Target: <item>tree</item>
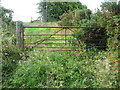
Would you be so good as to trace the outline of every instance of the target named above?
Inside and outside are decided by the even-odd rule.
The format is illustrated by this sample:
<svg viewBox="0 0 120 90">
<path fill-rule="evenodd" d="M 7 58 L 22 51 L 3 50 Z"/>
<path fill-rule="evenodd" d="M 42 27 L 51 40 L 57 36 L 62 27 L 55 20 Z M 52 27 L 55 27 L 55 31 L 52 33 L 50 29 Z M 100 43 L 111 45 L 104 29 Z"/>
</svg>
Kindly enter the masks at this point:
<svg viewBox="0 0 120 90">
<path fill-rule="evenodd" d="M 102 12 L 104 15 L 106 21 L 106 25 L 107 29 L 106 31 L 108 36 L 107 42 L 108 40 L 107 45 L 109 49 L 114 51 L 118 51 L 119 42 L 120 38 L 119 37 L 119 33 L 120 19 L 120 1 L 117 2 L 119 3 L 115 2 L 106 2 L 102 3 L 101 8 L 102 8 Z M 114 28 L 109 28 L 109 27 L 113 27 Z"/>
<path fill-rule="evenodd" d="M 120 14 L 120 2 L 119 0 L 117 4 L 117 2 L 103 2 L 101 6 L 103 12 L 113 13 L 111 14 L 116 15 Z"/>
<path fill-rule="evenodd" d="M 9 25 L 11 23 L 12 19 L 12 15 L 13 11 L 5 8 L 3 7 L 1 7 L 0 12 L 0 17 L 3 24 L 4 26 L 4 24 Z"/>
<path fill-rule="evenodd" d="M 82 9 L 87 7 L 83 5 L 79 2 L 48 2 L 47 6 L 48 4 L 48 16 L 49 20 L 53 20 L 52 19 L 56 20 L 60 20 L 60 16 L 64 14 L 62 13 L 65 13 L 69 11 L 69 10 L 72 11 L 76 9 Z M 42 2 L 38 3 L 39 7 L 38 7 L 40 15 L 41 13 L 42 15 L 45 20 L 46 12 L 46 2 Z"/>
<path fill-rule="evenodd" d="M 12 21 L 12 15 L 13 11 L 5 8 L 3 7 L 1 7 L 0 12 L 0 18 L 2 23 L 1 24 L 3 31 L 4 32 L 11 34 L 9 33 L 13 34 L 14 33 L 15 35 L 15 22 Z"/>
<path fill-rule="evenodd" d="M 65 13 L 61 16 L 60 17 L 61 20 L 60 20 L 58 24 L 62 26 L 79 26 L 80 21 L 79 23 L 79 21 L 83 19 L 87 19 L 90 18 L 91 12 L 91 10 L 85 8 L 83 9 L 77 9 L 73 11 L 69 11 L 66 13 Z"/>
</svg>

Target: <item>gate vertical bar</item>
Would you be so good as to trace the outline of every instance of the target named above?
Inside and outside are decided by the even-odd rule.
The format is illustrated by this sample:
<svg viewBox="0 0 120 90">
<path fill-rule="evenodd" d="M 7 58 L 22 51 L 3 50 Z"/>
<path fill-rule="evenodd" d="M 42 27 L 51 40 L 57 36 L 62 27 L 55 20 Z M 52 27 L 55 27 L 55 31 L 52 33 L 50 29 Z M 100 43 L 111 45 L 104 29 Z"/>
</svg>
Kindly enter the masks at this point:
<svg viewBox="0 0 120 90">
<path fill-rule="evenodd" d="M 24 28 L 22 23 L 21 25 L 21 42 L 22 48 L 24 51 Z"/>
<path fill-rule="evenodd" d="M 65 46 L 67 42 L 66 41 L 66 28 L 65 31 Z"/>
</svg>

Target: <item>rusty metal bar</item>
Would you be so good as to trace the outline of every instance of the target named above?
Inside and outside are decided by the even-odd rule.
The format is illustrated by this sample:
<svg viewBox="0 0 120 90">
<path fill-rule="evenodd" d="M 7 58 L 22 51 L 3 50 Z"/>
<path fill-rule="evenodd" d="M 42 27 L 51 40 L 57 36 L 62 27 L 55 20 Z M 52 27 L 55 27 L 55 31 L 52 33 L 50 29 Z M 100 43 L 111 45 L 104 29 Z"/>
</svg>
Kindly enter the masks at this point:
<svg viewBox="0 0 120 90">
<path fill-rule="evenodd" d="M 93 26 L 87 26 L 89 27 L 83 26 L 24 26 L 24 28 L 104 28 L 106 27 Z"/>
<path fill-rule="evenodd" d="M 22 47 L 24 51 L 24 29 L 22 25 Z"/>
<path fill-rule="evenodd" d="M 89 48 L 100 47 L 108 47 L 106 46 L 86 46 Z"/>
<path fill-rule="evenodd" d="M 37 46 L 36 48 L 81 48 L 79 47 L 43 47 L 39 46 L 41 47 Z M 27 47 L 34 47 L 32 46 L 24 46 Z"/>
<path fill-rule="evenodd" d="M 102 40 L 103 39 L 93 39 L 95 40 L 90 40 L 86 42 L 92 42 L 90 43 L 94 42 L 98 42 Z M 47 39 L 46 42 L 48 40 L 52 41 L 56 41 L 59 40 L 64 41 L 65 39 Z M 66 39 L 66 40 L 70 41 L 68 40 L 78 40 L 76 39 Z M 71 43 L 72 43 L 72 42 L 71 41 Z M 74 43 L 73 42 L 73 44 L 74 44 Z"/>
<path fill-rule="evenodd" d="M 79 50 L 38 50 L 41 51 L 81 51 Z"/>
<path fill-rule="evenodd" d="M 35 34 L 33 35 L 23 35 L 26 36 L 48 36 L 52 34 Z M 106 36 L 107 38 L 107 35 L 100 35 L 94 34 L 93 36 L 85 35 L 79 35 L 82 36 L 90 37 L 99 36 Z M 56 36 L 65 36 L 64 34 L 55 34 L 57 35 L 53 35 Z M 73 34 L 66 34 L 66 36 L 72 36 L 76 36 Z"/>
<path fill-rule="evenodd" d="M 57 31 L 53 34 L 43 40 L 40 40 L 33 43 L 35 44 L 40 42 L 41 44 L 43 42 L 54 35 L 62 30 L 63 29 L 61 29 Z"/>
<path fill-rule="evenodd" d="M 109 47 L 107 46 L 81 46 L 82 47 L 94 48 L 95 47 Z M 52 44 L 65 44 L 65 43 L 40 43 L 39 45 Z M 27 45 L 28 44 L 35 44 L 33 43 L 23 43 Z M 23 46 L 26 47 L 35 47 L 33 46 Z M 75 47 L 77 48 L 80 48 L 80 45 L 79 47 Z M 70 44 L 71 43 L 67 43 L 66 44 Z M 38 45 L 37 47 L 39 47 Z M 45 48 L 47 48 L 46 46 Z M 76 45 L 77 45 L 77 44 L 76 43 Z M 59 47 L 58 46 L 58 48 L 59 48 Z M 62 46 L 62 48 L 63 48 L 63 47 Z M 72 48 L 72 47 L 71 46 L 71 48 Z"/>
<path fill-rule="evenodd" d="M 65 30 L 65 46 L 67 42 L 66 38 L 67 36 L 66 32 L 66 28 Z"/>
<path fill-rule="evenodd" d="M 65 43 L 36 43 L 39 44 L 65 44 Z M 23 43 L 26 44 L 36 44 L 34 43 Z M 67 43 L 66 44 L 70 44 L 71 43 Z M 76 44 L 77 44 L 77 43 L 76 42 Z"/>
<path fill-rule="evenodd" d="M 27 36 L 50 36 L 52 34 L 37 34 L 39 35 L 35 34 L 37 35 L 24 35 Z M 53 35 L 56 36 L 65 36 L 64 34 L 55 34 L 57 35 Z M 72 36 L 74 35 L 71 34 L 66 34 L 66 36 Z"/>
<path fill-rule="evenodd" d="M 56 41 L 59 40 L 64 41 L 65 39 L 47 39 L 46 42 L 48 40 L 52 41 Z M 67 39 L 65 40 L 77 40 L 75 39 Z"/>
<path fill-rule="evenodd" d="M 71 28 L 67 28 L 71 31 L 74 32 Z"/>
<path fill-rule="evenodd" d="M 49 40 L 55 41 L 58 40 L 66 40 L 64 39 L 46 39 Z M 77 40 L 75 39 L 65 39 L 68 40 Z"/>
</svg>

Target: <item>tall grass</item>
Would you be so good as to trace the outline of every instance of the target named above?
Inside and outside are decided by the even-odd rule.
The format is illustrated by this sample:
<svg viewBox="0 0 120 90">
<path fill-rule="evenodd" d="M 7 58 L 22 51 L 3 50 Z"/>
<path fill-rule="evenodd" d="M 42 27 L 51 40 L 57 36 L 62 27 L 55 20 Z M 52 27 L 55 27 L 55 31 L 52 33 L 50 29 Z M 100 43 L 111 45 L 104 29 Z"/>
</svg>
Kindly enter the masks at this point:
<svg viewBox="0 0 120 90">
<path fill-rule="evenodd" d="M 100 52 L 96 53 L 91 51 L 86 53 L 87 57 L 84 57 L 86 56 L 78 53 L 80 52 L 40 52 L 37 49 L 29 53 L 29 58 L 26 60 L 19 62 L 19 64 L 16 71 L 13 76 L 10 80 L 11 84 L 9 87 L 13 87 L 18 88 L 16 87 L 23 88 L 99 88 L 116 88 L 118 85 L 118 70 L 117 65 L 113 67 L 113 66 L 110 62 L 107 57 L 108 53 L 104 52 Z M 92 53 L 94 55 L 89 55 Z"/>
</svg>

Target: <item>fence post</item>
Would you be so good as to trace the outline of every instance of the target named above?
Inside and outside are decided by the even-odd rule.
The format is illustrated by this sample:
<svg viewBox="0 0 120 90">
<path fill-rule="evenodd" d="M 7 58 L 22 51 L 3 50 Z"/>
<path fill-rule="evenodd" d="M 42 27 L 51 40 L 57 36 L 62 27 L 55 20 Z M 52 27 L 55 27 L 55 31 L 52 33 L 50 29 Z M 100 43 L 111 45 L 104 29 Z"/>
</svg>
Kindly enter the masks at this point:
<svg viewBox="0 0 120 90">
<path fill-rule="evenodd" d="M 16 44 L 19 48 L 20 46 L 20 23 L 18 22 L 16 22 Z"/>
<path fill-rule="evenodd" d="M 23 43 L 24 37 L 23 38 L 24 33 L 23 35 L 24 31 L 23 27 L 22 22 L 16 22 L 16 43 L 17 47 L 23 47 Z"/>
</svg>

